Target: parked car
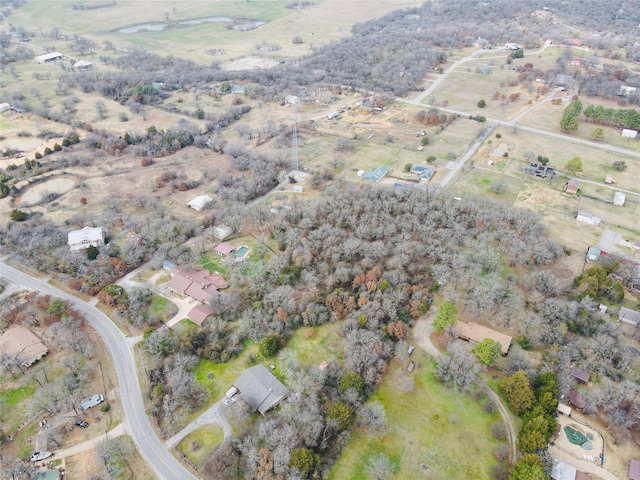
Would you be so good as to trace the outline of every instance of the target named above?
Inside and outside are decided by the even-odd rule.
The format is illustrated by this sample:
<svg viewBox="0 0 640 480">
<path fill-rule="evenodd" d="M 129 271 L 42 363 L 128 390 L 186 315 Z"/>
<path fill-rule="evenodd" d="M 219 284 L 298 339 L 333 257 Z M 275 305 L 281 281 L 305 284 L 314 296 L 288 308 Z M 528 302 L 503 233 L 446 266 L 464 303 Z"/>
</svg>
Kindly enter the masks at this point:
<svg viewBox="0 0 640 480">
<path fill-rule="evenodd" d="M 48 458 L 54 455 L 53 454 L 52 452 L 44 451 L 42 452 L 36 451 L 29 457 L 29 461 L 34 462 L 40 461 Z"/>
<path fill-rule="evenodd" d="M 74 423 L 74 425 L 79 426 L 82 428 L 87 428 L 89 425 L 87 421 L 83 420 L 76 420 Z"/>
<path fill-rule="evenodd" d="M 104 400 L 104 396 L 100 394 L 96 394 L 82 401 L 81 402 L 81 409 L 86 410 L 95 406 L 103 402 Z"/>
</svg>

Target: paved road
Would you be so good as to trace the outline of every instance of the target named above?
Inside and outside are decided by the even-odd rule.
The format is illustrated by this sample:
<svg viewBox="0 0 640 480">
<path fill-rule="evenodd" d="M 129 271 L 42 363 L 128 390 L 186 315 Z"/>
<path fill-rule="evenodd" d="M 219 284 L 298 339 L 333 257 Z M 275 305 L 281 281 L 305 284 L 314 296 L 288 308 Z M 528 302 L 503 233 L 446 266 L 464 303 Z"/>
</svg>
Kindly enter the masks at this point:
<svg viewBox="0 0 640 480">
<path fill-rule="evenodd" d="M 119 392 L 129 430 L 141 454 L 160 479 L 171 480 L 194 480 L 198 478 L 191 473 L 175 458 L 169 453 L 153 429 L 146 414 L 145 408 L 137 376 L 135 359 L 126 339 L 114 323 L 103 313 L 91 305 L 38 279 L 0 262 L 0 275 L 11 282 L 17 283 L 31 289 L 67 300 L 73 303 L 75 308 L 83 314 L 86 320 L 99 334 L 107 346 L 112 356 L 116 372 L 118 376 Z"/>
</svg>

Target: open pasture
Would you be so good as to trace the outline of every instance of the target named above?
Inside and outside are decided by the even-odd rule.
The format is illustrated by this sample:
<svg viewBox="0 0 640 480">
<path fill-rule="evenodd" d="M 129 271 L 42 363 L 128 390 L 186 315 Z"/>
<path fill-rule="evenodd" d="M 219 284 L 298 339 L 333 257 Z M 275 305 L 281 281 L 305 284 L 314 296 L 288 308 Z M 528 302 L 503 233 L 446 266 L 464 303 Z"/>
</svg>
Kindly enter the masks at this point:
<svg viewBox="0 0 640 480">
<path fill-rule="evenodd" d="M 396 478 L 440 479 L 445 478 L 472 478 L 480 480 L 492 478 L 489 470 L 496 462 L 492 454 L 498 443 L 491 434 L 489 426 L 491 422 L 500 419 L 497 414 L 487 415 L 480 403 L 467 396 L 452 392 L 433 377 L 433 365 L 424 357 L 420 357 L 420 362 L 426 362 L 413 373 L 414 387 L 412 392 L 403 393 L 399 388 L 399 379 L 409 375 L 401 367 L 394 365 L 378 391 L 371 399 L 379 401 L 385 406 L 387 423 L 386 432 L 380 436 L 369 435 L 363 427 L 355 428 L 340 458 L 334 467 L 329 478 L 333 480 L 350 479 L 367 480 L 365 469 L 371 455 L 381 453 L 389 457 L 394 467 Z"/>
</svg>

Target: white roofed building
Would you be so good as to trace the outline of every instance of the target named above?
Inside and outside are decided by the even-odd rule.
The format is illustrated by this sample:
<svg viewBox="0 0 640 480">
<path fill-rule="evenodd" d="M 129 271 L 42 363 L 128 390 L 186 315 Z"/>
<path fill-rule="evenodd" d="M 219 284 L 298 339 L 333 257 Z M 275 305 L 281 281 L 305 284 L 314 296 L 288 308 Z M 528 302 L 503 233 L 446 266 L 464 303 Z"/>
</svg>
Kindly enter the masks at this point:
<svg viewBox="0 0 640 480">
<path fill-rule="evenodd" d="M 196 197 L 186 204 L 197 212 L 203 210 L 209 203 L 214 202 L 212 198 L 206 195 L 201 195 Z"/>
<path fill-rule="evenodd" d="M 105 231 L 103 227 L 85 227 L 80 230 L 71 231 L 68 235 L 68 244 L 71 251 L 83 250 L 87 248 L 91 245 L 97 247 L 104 245 L 105 241 Z"/>
</svg>

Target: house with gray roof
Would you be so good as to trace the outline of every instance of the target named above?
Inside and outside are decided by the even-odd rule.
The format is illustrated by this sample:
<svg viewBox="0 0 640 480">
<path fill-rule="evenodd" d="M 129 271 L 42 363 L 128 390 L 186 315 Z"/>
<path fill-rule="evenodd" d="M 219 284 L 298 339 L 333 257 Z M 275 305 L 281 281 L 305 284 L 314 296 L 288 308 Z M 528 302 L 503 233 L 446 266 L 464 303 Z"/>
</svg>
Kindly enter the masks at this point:
<svg viewBox="0 0 640 480">
<path fill-rule="evenodd" d="M 238 389 L 240 397 L 250 406 L 253 411 L 257 411 L 263 415 L 268 411 L 278 405 L 282 400 L 288 396 L 289 391 L 267 368 L 262 365 L 256 365 L 245 370 L 234 382 L 234 386 Z"/>
</svg>

